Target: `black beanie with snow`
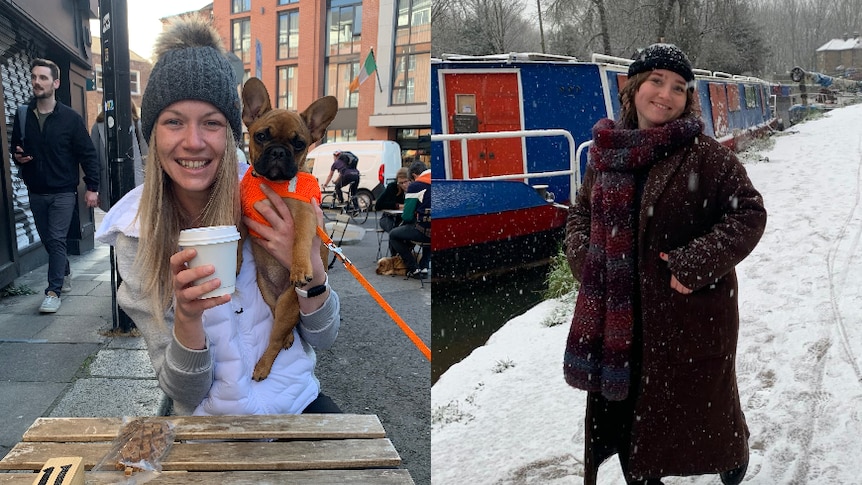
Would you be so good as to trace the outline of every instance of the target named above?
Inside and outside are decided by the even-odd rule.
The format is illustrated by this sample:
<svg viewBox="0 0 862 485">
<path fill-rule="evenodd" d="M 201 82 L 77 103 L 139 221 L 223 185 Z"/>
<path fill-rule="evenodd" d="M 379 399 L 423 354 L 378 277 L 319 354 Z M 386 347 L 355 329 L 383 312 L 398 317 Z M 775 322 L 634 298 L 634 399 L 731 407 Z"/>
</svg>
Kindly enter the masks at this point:
<svg viewBox="0 0 862 485">
<path fill-rule="evenodd" d="M 657 69 L 662 69 L 669 70 L 678 74 L 689 84 L 694 80 L 694 76 L 690 62 L 685 53 L 675 45 L 664 43 L 657 43 L 649 46 L 640 52 L 633 63 L 629 67 L 628 74 L 629 78 L 636 74 Z"/>
</svg>

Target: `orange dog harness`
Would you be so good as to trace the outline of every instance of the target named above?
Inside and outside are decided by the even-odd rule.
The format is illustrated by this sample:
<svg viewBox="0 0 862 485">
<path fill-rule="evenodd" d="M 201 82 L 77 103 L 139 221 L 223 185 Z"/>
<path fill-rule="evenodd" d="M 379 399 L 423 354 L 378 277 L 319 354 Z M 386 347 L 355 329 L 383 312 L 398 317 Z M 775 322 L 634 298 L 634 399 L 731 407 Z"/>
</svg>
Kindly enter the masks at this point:
<svg viewBox="0 0 862 485">
<path fill-rule="evenodd" d="M 243 177 L 240 185 L 242 208 L 242 214 L 262 224 L 269 226 L 268 222 L 254 207 L 254 203 L 267 199 L 259 185 L 264 184 L 273 190 L 281 197 L 287 197 L 310 203 L 313 198 L 320 202 L 321 196 L 321 191 L 316 178 L 308 172 L 298 172 L 295 178 L 288 181 L 274 182 L 262 177 L 253 174 L 253 169 L 251 166 Z M 261 236 L 250 229 L 250 233 L 257 238 Z"/>
</svg>

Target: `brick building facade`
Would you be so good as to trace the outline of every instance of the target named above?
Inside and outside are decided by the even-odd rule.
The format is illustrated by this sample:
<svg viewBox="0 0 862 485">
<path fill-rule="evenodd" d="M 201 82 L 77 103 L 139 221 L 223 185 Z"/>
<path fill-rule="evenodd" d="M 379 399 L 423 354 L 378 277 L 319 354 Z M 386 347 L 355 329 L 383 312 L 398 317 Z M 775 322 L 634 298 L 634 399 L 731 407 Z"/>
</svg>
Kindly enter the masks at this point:
<svg viewBox="0 0 862 485">
<path fill-rule="evenodd" d="M 277 107 L 301 111 L 321 95 L 333 95 L 339 99 L 339 113 L 328 131 L 326 141 L 369 140 L 393 140 L 399 143 L 405 164 L 417 158 L 430 162 L 430 0 L 215 0 L 211 6 L 211 15 L 227 49 L 241 61 L 245 79 L 252 76 L 261 77 Z M 373 48 L 377 71 L 353 93 L 348 87 Z"/>
<path fill-rule="evenodd" d="M 103 109 L 102 105 L 103 101 L 102 80 L 101 38 L 93 36 L 92 41 L 93 63 L 93 71 L 95 75 L 95 84 L 96 90 L 87 91 L 87 127 L 91 128 L 97 116 Z M 130 87 L 132 100 L 138 108 L 138 116 L 140 113 L 141 99 L 152 68 L 151 62 L 133 51 L 129 51 L 130 63 Z"/>
<path fill-rule="evenodd" d="M 851 36 L 847 36 L 843 39 L 833 39 L 817 49 L 816 53 L 817 65 L 817 70 L 822 73 L 832 76 L 845 77 L 856 80 L 862 80 L 862 39 L 857 32 Z"/>
</svg>

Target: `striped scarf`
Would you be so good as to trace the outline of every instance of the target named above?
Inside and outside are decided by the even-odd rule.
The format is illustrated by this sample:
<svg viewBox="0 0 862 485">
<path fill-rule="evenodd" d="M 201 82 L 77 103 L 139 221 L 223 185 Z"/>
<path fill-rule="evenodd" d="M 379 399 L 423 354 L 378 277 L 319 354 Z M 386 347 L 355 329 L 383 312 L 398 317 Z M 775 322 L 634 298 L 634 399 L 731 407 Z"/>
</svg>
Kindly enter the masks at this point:
<svg viewBox="0 0 862 485">
<path fill-rule="evenodd" d="M 630 383 L 630 364 L 634 316 L 633 299 L 636 290 L 635 246 L 636 236 L 636 170 L 645 169 L 666 158 L 702 131 L 703 123 L 697 118 L 679 118 L 660 127 L 640 130 L 620 129 L 609 119 L 600 120 L 593 128 L 593 145 L 590 149 L 590 162 L 597 175 L 590 197 L 591 209 L 590 244 L 582 272 L 582 279 L 564 355 L 564 373 L 567 384 L 583 390 L 602 393 L 607 400 L 622 400 L 627 397 Z"/>
</svg>

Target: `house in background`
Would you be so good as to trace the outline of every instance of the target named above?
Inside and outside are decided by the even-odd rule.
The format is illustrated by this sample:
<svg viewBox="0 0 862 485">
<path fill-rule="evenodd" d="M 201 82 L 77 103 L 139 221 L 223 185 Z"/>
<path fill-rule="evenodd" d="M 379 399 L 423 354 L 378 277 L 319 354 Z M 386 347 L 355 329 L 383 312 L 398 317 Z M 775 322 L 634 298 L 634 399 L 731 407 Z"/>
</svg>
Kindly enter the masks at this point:
<svg viewBox="0 0 862 485">
<path fill-rule="evenodd" d="M 97 116 L 103 109 L 103 93 L 101 57 L 101 37 L 92 36 L 93 70 L 95 77 L 95 90 L 87 92 L 87 128 L 91 128 Z M 129 54 L 130 62 L 130 85 L 131 99 L 137 107 L 139 116 L 142 97 L 152 68 L 150 61 L 130 50 Z"/>
<path fill-rule="evenodd" d="M 847 35 L 842 39 L 832 39 L 816 50 L 816 56 L 817 70 L 822 73 L 830 76 L 843 77 L 855 80 L 862 80 L 862 38 L 860 38 L 859 33 L 854 33 L 852 37 Z"/>
<path fill-rule="evenodd" d="M 2 82 L 3 102 L 0 107 L 0 152 L 2 156 L 0 163 L 0 288 L 5 287 L 18 276 L 47 263 L 47 256 L 36 230 L 29 204 L 28 194 L 8 151 L 14 118 L 18 105 L 28 102 L 32 95 L 29 65 L 34 58 L 49 58 L 60 67 L 61 86 L 57 91 L 57 98 L 87 118 L 88 108 L 86 86 L 95 61 L 91 49 L 90 19 L 98 16 L 98 0 L 69 0 L 61 1 L 5 0 L 0 11 L 0 78 Z M 82 182 L 79 191 L 80 196 L 67 243 L 69 254 L 83 254 L 94 247 L 95 222 L 92 209 L 87 208 L 83 196 L 85 189 Z"/>
<path fill-rule="evenodd" d="M 216 0 L 198 13 L 209 13 L 227 48 L 242 64 L 243 80 L 255 76 L 263 81 L 278 108 L 301 111 L 322 95 L 332 95 L 338 98 L 340 112 L 329 128 L 325 141 L 372 140 L 393 140 L 400 144 L 405 165 L 417 158 L 430 164 L 430 102 L 431 0 Z M 352 93 L 349 88 L 352 80 L 358 75 L 373 48 L 377 70 Z"/>
</svg>

